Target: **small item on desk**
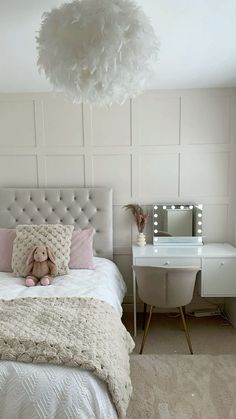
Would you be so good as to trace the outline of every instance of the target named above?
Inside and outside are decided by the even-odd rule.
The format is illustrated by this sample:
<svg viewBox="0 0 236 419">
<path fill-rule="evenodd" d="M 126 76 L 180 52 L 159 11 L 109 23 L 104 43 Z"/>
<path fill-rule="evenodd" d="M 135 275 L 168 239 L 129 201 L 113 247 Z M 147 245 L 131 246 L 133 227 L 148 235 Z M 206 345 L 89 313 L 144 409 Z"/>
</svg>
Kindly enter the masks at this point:
<svg viewBox="0 0 236 419">
<path fill-rule="evenodd" d="M 29 287 L 37 285 L 39 283 L 44 286 L 51 285 L 53 278 L 57 273 L 57 269 L 55 257 L 51 249 L 47 246 L 40 245 L 42 246 L 37 246 L 32 249 L 30 253 L 26 262 L 25 277 L 26 275 L 25 285 Z"/>
<path fill-rule="evenodd" d="M 143 233 L 145 226 L 147 223 L 149 215 L 147 211 L 145 213 L 145 211 L 140 205 L 136 204 L 128 204 L 124 206 L 124 208 L 131 211 L 135 219 L 139 234 L 137 236 L 136 244 L 139 246 L 145 246 L 146 244 L 146 238 L 144 233 Z"/>
<path fill-rule="evenodd" d="M 146 237 L 144 233 L 140 233 L 137 235 L 136 244 L 139 246 L 145 246 L 146 244 Z"/>
</svg>

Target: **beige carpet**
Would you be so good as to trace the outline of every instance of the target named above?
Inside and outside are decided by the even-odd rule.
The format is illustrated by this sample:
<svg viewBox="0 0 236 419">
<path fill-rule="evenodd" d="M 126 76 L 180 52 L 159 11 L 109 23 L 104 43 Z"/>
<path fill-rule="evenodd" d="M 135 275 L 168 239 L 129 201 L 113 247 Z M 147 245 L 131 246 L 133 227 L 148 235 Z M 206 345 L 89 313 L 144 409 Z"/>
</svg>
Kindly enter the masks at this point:
<svg viewBox="0 0 236 419">
<path fill-rule="evenodd" d="M 128 410 L 127 419 L 236 419 L 236 355 L 131 355 L 131 376 L 133 384 L 133 395 Z"/>
</svg>

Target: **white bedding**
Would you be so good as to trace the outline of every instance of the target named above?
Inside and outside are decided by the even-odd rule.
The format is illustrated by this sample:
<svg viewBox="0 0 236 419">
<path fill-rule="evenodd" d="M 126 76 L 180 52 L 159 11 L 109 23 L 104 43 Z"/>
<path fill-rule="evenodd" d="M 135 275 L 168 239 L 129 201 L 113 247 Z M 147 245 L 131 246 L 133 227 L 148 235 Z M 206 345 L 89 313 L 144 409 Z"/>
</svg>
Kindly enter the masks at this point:
<svg viewBox="0 0 236 419">
<path fill-rule="evenodd" d="M 49 365 L 26 364 L 6 361 L 0 361 L 0 419 L 7 419 L 112 419 L 117 417 L 116 412 L 105 384 L 91 373 L 83 370 Z M 126 286 L 119 271 L 113 262 L 103 258 L 95 258 L 95 270 L 71 270 L 68 275 L 57 277 L 51 286 L 47 287 L 38 286 L 30 288 L 25 287 L 23 278 L 15 278 L 12 274 L 0 272 L 0 299 L 11 299 L 29 297 L 76 296 L 93 297 L 110 303 L 121 316 L 122 312 L 121 303 L 125 294 Z"/>
</svg>

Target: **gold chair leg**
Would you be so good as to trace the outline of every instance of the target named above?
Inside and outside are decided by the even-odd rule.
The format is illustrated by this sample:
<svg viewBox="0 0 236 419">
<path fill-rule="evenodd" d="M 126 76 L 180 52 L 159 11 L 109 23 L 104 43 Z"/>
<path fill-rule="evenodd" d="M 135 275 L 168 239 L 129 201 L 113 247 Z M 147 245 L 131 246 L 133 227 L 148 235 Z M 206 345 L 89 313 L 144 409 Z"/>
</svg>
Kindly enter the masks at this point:
<svg viewBox="0 0 236 419">
<path fill-rule="evenodd" d="M 145 328 L 146 320 L 147 304 L 145 302 L 144 305 L 143 317 L 142 326 L 142 330 L 146 329 Z"/>
<path fill-rule="evenodd" d="M 153 306 L 150 307 L 149 315 L 145 328 L 144 332 L 141 346 L 140 350 L 140 354 L 144 353 L 143 352 L 144 346 L 146 339 L 149 328 L 150 323 L 152 315 L 153 310 Z"/>
<path fill-rule="evenodd" d="M 193 354 L 192 346 L 189 333 L 188 330 L 185 317 L 183 309 L 183 307 L 179 307 L 179 309 L 181 316 L 182 320 L 185 333 L 189 348 L 191 354 Z"/>
</svg>

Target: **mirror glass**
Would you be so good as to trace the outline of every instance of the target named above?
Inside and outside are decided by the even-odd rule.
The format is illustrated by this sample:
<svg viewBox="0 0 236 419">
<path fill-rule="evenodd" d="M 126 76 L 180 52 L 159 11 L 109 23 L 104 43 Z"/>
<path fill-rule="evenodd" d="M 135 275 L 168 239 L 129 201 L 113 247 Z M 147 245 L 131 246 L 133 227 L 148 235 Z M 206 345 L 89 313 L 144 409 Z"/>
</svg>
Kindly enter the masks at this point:
<svg viewBox="0 0 236 419">
<path fill-rule="evenodd" d="M 156 245 L 168 243 L 185 243 L 202 245 L 203 206 L 200 204 L 155 204 L 153 207 L 153 244 Z"/>
</svg>

